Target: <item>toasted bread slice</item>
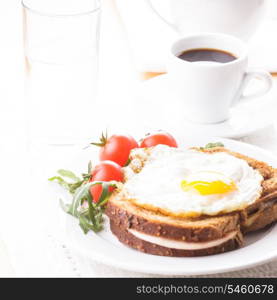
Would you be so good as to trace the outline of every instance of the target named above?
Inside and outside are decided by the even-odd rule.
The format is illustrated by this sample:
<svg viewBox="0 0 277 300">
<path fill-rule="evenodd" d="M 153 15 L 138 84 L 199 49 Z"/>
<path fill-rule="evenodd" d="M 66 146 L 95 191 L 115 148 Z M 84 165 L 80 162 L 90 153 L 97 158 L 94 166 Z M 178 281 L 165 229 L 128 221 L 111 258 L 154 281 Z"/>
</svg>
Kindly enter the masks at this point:
<svg viewBox="0 0 277 300">
<path fill-rule="evenodd" d="M 168 216 L 158 212 L 139 207 L 126 200 L 120 190 L 114 193 L 108 203 L 105 213 L 109 216 L 111 229 L 120 241 L 129 246 L 144 252 L 156 255 L 173 256 L 196 256 L 209 255 L 223 252 L 233 250 L 241 246 L 243 242 L 243 234 L 252 231 L 260 229 L 277 220 L 277 174 L 276 170 L 264 163 L 238 153 L 233 152 L 221 147 L 209 149 L 196 149 L 207 153 L 224 152 L 244 160 L 252 167 L 260 172 L 264 179 L 262 183 L 263 190 L 261 197 L 252 204 L 243 210 L 217 216 L 202 216 L 194 218 L 185 218 Z M 139 165 L 136 161 L 135 171 L 139 172 L 147 159 L 145 156 L 139 156 Z M 137 156 L 132 158 L 138 160 Z"/>
<path fill-rule="evenodd" d="M 129 232 L 128 229 L 120 227 L 111 220 L 110 227 L 112 232 L 118 239 L 121 242 L 128 246 L 138 250 L 145 253 L 156 255 L 164 256 L 185 257 L 203 256 L 208 255 L 216 254 L 237 249 L 242 243 L 242 238 L 239 232 L 234 238 L 230 239 L 225 242 L 220 244 L 220 245 L 208 248 L 195 250 L 187 250 L 172 248 L 164 247 L 138 238 L 134 235 Z"/>
<path fill-rule="evenodd" d="M 175 218 L 138 207 L 122 198 L 120 194 L 119 194 L 112 197 L 109 201 L 106 209 L 106 213 L 114 223 L 123 228 L 131 228 L 150 235 L 190 242 L 203 242 L 221 238 L 225 236 L 229 232 L 236 230 L 240 230 L 239 226 L 240 222 L 239 218 L 239 214 L 235 213 L 217 217 L 206 217 L 190 219 L 180 218 Z"/>
</svg>

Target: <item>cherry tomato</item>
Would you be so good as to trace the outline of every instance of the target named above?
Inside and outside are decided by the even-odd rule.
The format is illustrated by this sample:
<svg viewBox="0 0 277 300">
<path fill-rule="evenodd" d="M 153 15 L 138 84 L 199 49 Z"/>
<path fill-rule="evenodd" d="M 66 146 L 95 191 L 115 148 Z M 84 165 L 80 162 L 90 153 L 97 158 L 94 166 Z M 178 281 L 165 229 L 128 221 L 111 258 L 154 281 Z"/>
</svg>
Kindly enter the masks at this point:
<svg viewBox="0 0 277 300">
<path fill-rule="evenodd" d="M 112 135 L 112 136 L 108 138 L 107 136 L 102 135 L 101 140 L 100 138 L 100 143 L 93 143 L 91 144 L 96 145 L 101 147 L 100 149 L 99 158 L 101 161 L 106 160 L 114 161 L 115 162 L 121 166 L 125 166 L 127 164 L 131 150 L 135 148 L 138 148 L 138 144 L 133 137 L 132 137 L 128 135 Z"/>
<path fill-rule="evenodd" d="M 91 175 L 90 182 L 95 181 L 117 181 L 122 182 L 123 180 L 123 172 L 121 167 L 116 163 L 112 161 L 103 161 L 96 165 Z M 90 190 L 94 203 L 98 202 L 102 192 L 102 187 L 100 184 L 91 187 Z M 109 191 L 111 192 L 115 189 L 113 187 L 109 187 Z"/>
<path fill-rule="evenodd" d="M 162 144 L 167 145 L 171 147 L 178 147 L 177 143 L 173 136 L 166 132 L 161 131 L 159 132 L 158 132 L 146 135 L 142 140 L 140 144 L 141 149 L 142 148 L 149 147 L 157 146 L 155 145 Z"/>
</svg>

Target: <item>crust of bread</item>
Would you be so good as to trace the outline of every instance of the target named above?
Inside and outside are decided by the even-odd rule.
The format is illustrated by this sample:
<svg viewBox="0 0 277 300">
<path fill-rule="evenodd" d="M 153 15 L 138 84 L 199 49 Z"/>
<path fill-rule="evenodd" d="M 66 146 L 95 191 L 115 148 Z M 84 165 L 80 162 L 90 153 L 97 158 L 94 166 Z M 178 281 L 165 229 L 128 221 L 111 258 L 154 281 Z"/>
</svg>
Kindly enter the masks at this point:
<svg viewBox="0 0 277 300">
<path fill-rule="evenodd" d="M 234 250 L 240 247 L 242 243 L 242 237 L 240 233 L 239 233 L 233 238 L 227 241 L 220 245 L 213 247 L 204 249 L 194 250 L 185 250 L 170 248 L 165 247 L 148 242 L 140 239 L 136 237 L 132 234 L 125 228 L 117 225 L 111 220 L 110 226 L 112 233 L 117 237 L 119 241 L 128 246 L 138 250 L 142 252 L 154 255 L 164 256 L 183 257 L 190 257 L 203 256 L 217 254 L 229 251 Z"/>
<path fill-rule="evenodd" d="M 252 214 L 248 215 L 247 219 L 241 222 L 240 226 L 243 233 L 246 233 L 259 230 L 277 221 L 277 198 L 273 201 L 266 203 L 259 208 L 258 211 Z"/>
<path fill-rule="evenodd" d="M 140 208 L 123 199 L 118 199 L 115 197 L 110 199 L 105 212 L 114 223 L 121 227 L 134 229 L 143 233 L 155 236 L 190 242 L 203 242 L 221 238 L 229 232 L 236 230 L 239 230 L 239 214 L 231 214 L 223 216 L 194 219 L 190 219 L 174 218 Z"/>
<path fill-rule="evenodd" d="M 202 216 L 195 218 L 186 218 L 167 216 L 159 212 L 155 212 L 139 207 L 123 198 L 120 192 L 115 192 L 107 204 L 106 213 L 110 219 L 111 229 L 120 241 L 129 246 L 144 252 L 156 255 L 173 256 L 196 256 L 209 255 L 223 252 L 233 250 L 241 246 L 243 238 L 242 234 L 261 229 L 277 220 L 277 171 L 265 163 L 221 147 L 209 149 L 196 149 L 207 153 L 224 152 L 244 160 L 252 167 L 260 172 L 264 179 L 262 184 L 263 190 L 261 197 L 253 204 L 243 210 L 217 216 Z M 212 248 L 199 250 L 187 250 L 173 249 L 160 246 L 142 240 L 131 234 L 128 230 L 131 228 L 146 234 L 161 237 L 190 242 L 204 242 L 222 238 L 228 233 L 235 230 L 238 232 L 237 236 L 221 245 Z"/>
</svg>

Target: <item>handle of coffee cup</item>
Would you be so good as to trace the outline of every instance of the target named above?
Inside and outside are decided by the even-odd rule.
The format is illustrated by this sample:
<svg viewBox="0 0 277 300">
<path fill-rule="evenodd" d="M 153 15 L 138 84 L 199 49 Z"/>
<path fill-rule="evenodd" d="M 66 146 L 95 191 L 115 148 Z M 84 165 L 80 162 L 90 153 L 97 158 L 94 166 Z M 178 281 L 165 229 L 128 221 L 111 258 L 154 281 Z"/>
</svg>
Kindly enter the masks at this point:
<svg viewBox="0 0 277 300">
<path fill-rule="evenodd" d="M 236 105 L 238 103 L 242 101 L 248 101 L 255 98 L 262 96 L 267 93 L 268 93 L 271 88 L 272 88 L 273 82 L 271 75 L 267 72 L 262 70 L 250 70 L 245 73 L 245 74 L 238 92 L 232 104 L 232 105 Z M 258 79 L 262 80 L 264 85 L 261 89 L 257 91 L 247 95 L 243 95 L 243 93 L 252 79 Z"/>
<path fill-rule="evenodd" d="M 152 2 L 152 0 L 145 0 L 145 2 L 148 6 L 154 13 L 157 16 L 170 27 L 175 31 L 177 31 L 177 30 L 176 26 L 172 23 L 170 22 L 159 13 L 154 6 Z"/>
</svg>

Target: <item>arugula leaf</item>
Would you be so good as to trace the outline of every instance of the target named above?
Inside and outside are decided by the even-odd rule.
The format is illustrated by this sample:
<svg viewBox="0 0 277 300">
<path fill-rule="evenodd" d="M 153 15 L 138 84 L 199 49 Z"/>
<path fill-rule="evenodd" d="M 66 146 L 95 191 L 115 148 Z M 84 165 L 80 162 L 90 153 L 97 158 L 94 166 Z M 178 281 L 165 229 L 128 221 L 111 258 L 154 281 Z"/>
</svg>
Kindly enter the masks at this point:
<svg viewBox="0 0 277 300">
<path fill-rule="evenodd" d="M 63 187 L 73 195 L 72 203 L 66 205 L 60 198 L 60 205 L 63 210 L 67 213 L 79 219 L 79 224 L 85 234 L 91 230 L 95 232 L 99 232 L 103 227 L 103 213 L 110 194 L 109 187 L 116 187 L 116 182 L 103 182 L 101 181 L 89 182 L 93 168 L 91 162 L 89 162 L 88 167 L 88 173 L 82 174 L 82 179 L 77 176 L 71 171 L 62 169 L 58 170 L 58 174 L 61 176 L 54 176 L 48 179 L 51 181 L 55 181 Z M 99 199 L 97 203 L 94 203 L 90 191 L 90 187 L 98 184 L 102 184 L 102 191 Z M 68 182 L 64 179 L 71 179 L 71 182 Z"/>
<path fill-rule="evenodd" d="M 224 144 L 220 142 L 217 142 L 213 143 L 209 143 L 205 145 L 207 146 L 203 147 L 201 148 L 203 149 L 208 149 L 216 147 L 224 147 Z"/>
<path fill-rule="evenodd" d="M 82 179 L 74 174 L 73 172 L 68 170 L 61 169 L 56 172 L 61 176 L 55 176 L 48 179 L 50 181 L 55 181 L 63 187 L 69 192 L 72 194 L 74 194 L 77 189 L 90 179 L 91 173 L 91 172 L 84 174 L 82 174 Z M 70 180 L 74 182 L 69 182 L 64 179 L 67 178 L 72 179 Z M 88 168 L 92 168 L 90 164 Z"/>
<path fill-rule="evenodd" d="M 82 215 L 80 215 L 79 218 L 79 225 L 85 234 L 86 234 L 90 231 L 88 230 L 93 230 L 93 228 L 88 222 L 86 218 Z"/>
<path fill-rule="evenodd" d="M 77 182 L 81 180 L 78 176 L 76 176 L 73 172 L 68 170 L 61 169 L 56 172 L 63 177 L 66 177 L 71 179 L 75 182 Z"/>
<path fill-rule="evenodd" d="M 60 205 L 64 212 L 65 212 L 73 216 L 72 206 L 68 204 L 65 204 L 62 199 L 59 199 L 59 201 Z"/>
<path fill-rule="evenodd" d="M 66 190 L 72 194 L 74 194 L 77 189 L 82 185 L 84 181 L 82 180 L 73 183 L 69 183 L 62 178 L 63 177 L 57 176 L 55 176 L 48 179 L 50 181 L 55 181 L 60 185 L 66 189 Z"/>
<path fill-rule="evenodd" d="M 56 182 L 65 188 L 65 189 L 69 190 L 70 188 L 70 184 L 63 179 L 62 177 L 58 176 L 54 176 L 50 178 L 47 180 L 52 181 L 58 181 Z"/>
<path fill-rule="evenodd" d="M 60 204 L 63 210 L 69 214 L 79 219 L 79 224 L 81 228 L 85 234 L 91 230 L 95 232 L 99 232 L 103 227 L 103 213 L 110 194 L 109 187 L 116 187 L 115 182 L 94 181 L 94 182 L 85 183 L 77 189 L 73 197 L 72 203 L 70 205 L 64 204 L 62 200 L 60 200 Z M 102 184 L 102 192 L 98 202 L 94 204 L 90 191 L 90 187 L 98 184 Z M 87 202 L 87 207 L 83 206 L 84 202 Z"/>
</svg>

